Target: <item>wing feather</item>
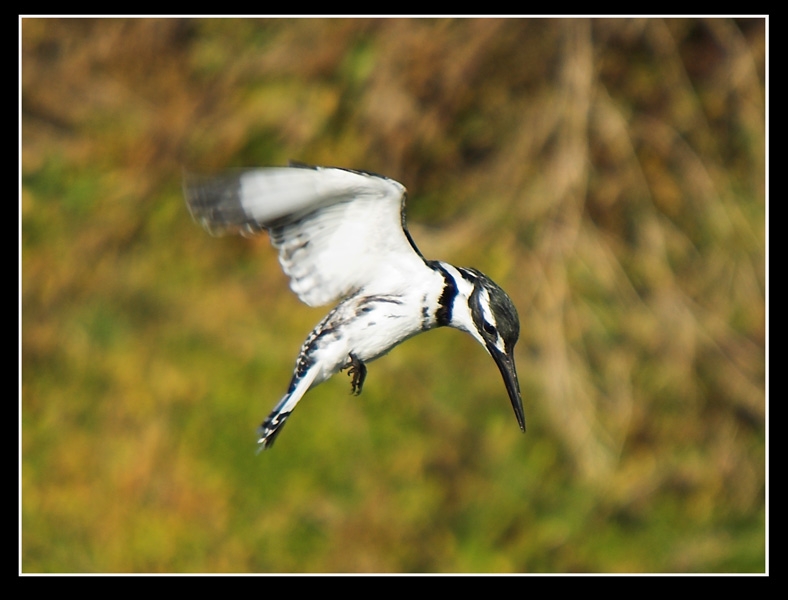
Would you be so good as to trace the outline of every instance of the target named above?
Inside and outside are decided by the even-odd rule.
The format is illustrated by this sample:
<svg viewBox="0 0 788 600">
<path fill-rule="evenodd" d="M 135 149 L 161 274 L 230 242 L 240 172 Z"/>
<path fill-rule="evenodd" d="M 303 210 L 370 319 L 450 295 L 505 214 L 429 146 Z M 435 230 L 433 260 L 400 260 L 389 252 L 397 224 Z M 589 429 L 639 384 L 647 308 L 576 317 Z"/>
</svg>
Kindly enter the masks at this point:
<svg viewBox="0 0 788 600">
<path fill-rule="evenodd" d="M 232 233 L 249 234 L 268 230 L 272 244 L 278 249 L 280 264 L 290 279 L 291 288 L 303 302 L 311 306 L 323 305 L 370 285 L 388 269 L 407 269 L 422 260 L 404 227 L 405 188 L 396 181 L 372 174 L 335 168 L 311 167 L 278 167 L 251 170 L 212 179 L 187 178 L 185 185 L 187 204 L 194 218 L 213 234 Z"/>
</svg>

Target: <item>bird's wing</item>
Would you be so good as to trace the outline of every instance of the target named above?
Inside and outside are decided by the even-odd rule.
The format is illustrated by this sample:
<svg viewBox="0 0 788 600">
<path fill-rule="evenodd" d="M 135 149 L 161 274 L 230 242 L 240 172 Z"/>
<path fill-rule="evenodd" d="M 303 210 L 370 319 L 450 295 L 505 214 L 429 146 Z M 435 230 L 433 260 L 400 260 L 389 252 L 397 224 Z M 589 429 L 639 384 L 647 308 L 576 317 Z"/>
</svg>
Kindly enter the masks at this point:
<svg viewBox="0 0 788 600">
<path fill-rule="evenodd" d="M 336 168 L 298 166 L 254 169 L 211 179 L 187 177 L 184 187 L 187 204 L 194 218 L 213 234 L 232 233 L 250 234 L 266 230 L 278 252 L 283 271 L 291 278 L 291 288 L 305 304 L 312 306 L 323 305 L 370 285 L 389 268 L 407 265 L 409 261 L 422 260 L 405 227 L 404 220 L 405 188 L 398 182 L 378 175 Z"/>
</svg>

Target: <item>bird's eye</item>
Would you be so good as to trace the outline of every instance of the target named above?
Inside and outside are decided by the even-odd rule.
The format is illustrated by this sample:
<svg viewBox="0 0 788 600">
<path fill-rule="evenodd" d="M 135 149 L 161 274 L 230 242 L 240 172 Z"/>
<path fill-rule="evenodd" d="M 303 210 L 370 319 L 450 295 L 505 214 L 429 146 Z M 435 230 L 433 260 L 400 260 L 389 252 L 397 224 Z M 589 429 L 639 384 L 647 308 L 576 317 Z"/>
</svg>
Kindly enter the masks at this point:
<svg viewBox="0 0 788 600">
<path fill-rule="evenodd" d="M 489 334 L 491 335 L 495 335 L 496 334 L 496 330 L 495 326 L 485 321 L 483 326 L 485 331 Z"/>
</svg>

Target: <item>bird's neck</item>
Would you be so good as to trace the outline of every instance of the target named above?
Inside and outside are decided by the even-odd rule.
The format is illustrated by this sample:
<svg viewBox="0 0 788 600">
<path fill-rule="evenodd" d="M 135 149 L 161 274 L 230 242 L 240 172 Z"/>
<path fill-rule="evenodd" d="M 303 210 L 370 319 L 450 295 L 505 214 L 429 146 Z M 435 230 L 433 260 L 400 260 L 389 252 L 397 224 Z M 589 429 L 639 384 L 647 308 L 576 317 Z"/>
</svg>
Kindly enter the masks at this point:
<svg viewBox="0 0 788 600">
<path fill-rule="evenodd" d="M 427 261 L 428 266 L 442 276 L 442 284 L 432 303 L 434 307 L 434 326 L 449 326 L 470 333 L 476 337 L 478 335 L 474 326 L 469 306 L 469 300 L 474 288 L 474 283 L 466 270 L 462 269 L 441 261 Z"/>
</svg>

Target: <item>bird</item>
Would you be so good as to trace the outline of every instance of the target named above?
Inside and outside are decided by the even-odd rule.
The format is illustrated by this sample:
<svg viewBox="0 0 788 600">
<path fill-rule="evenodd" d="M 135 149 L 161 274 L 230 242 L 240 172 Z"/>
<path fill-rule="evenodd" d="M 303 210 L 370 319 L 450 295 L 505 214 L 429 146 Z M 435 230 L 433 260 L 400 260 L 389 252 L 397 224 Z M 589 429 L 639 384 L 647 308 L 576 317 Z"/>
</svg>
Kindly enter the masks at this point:
<svg viewBox="0 0 788 600">
<path fill-rule="evenodd" d="M 424 258 L 409 233 L 405 219 L 406 188 L 396 180 L 368 171 L 309 165 L 292 161 L 287 166 L 250 168 L 209 176 L 184 173 L 183 190 L 190 215 L 212 235 L 237 234 L 248 236 L 267 231 L 292 290 L 302 302 L 311 307 L 336 304 L 308 335 L 300 349 L 287 390 L 258 429 L 257 451 L 271 448 L 298 403 L 308 391 L 343 370 L 351 376 L 351 394 L 360 394 L 367 374 L 367 365 L 414 335 L 445 326 L 467 332 L 482 345 L 498 367 L 521 431 L 525 433 L 526 425 L 514 357 L 520 326 L 516 307 L 504 290 L 480 271 Z"/>
</svg>

